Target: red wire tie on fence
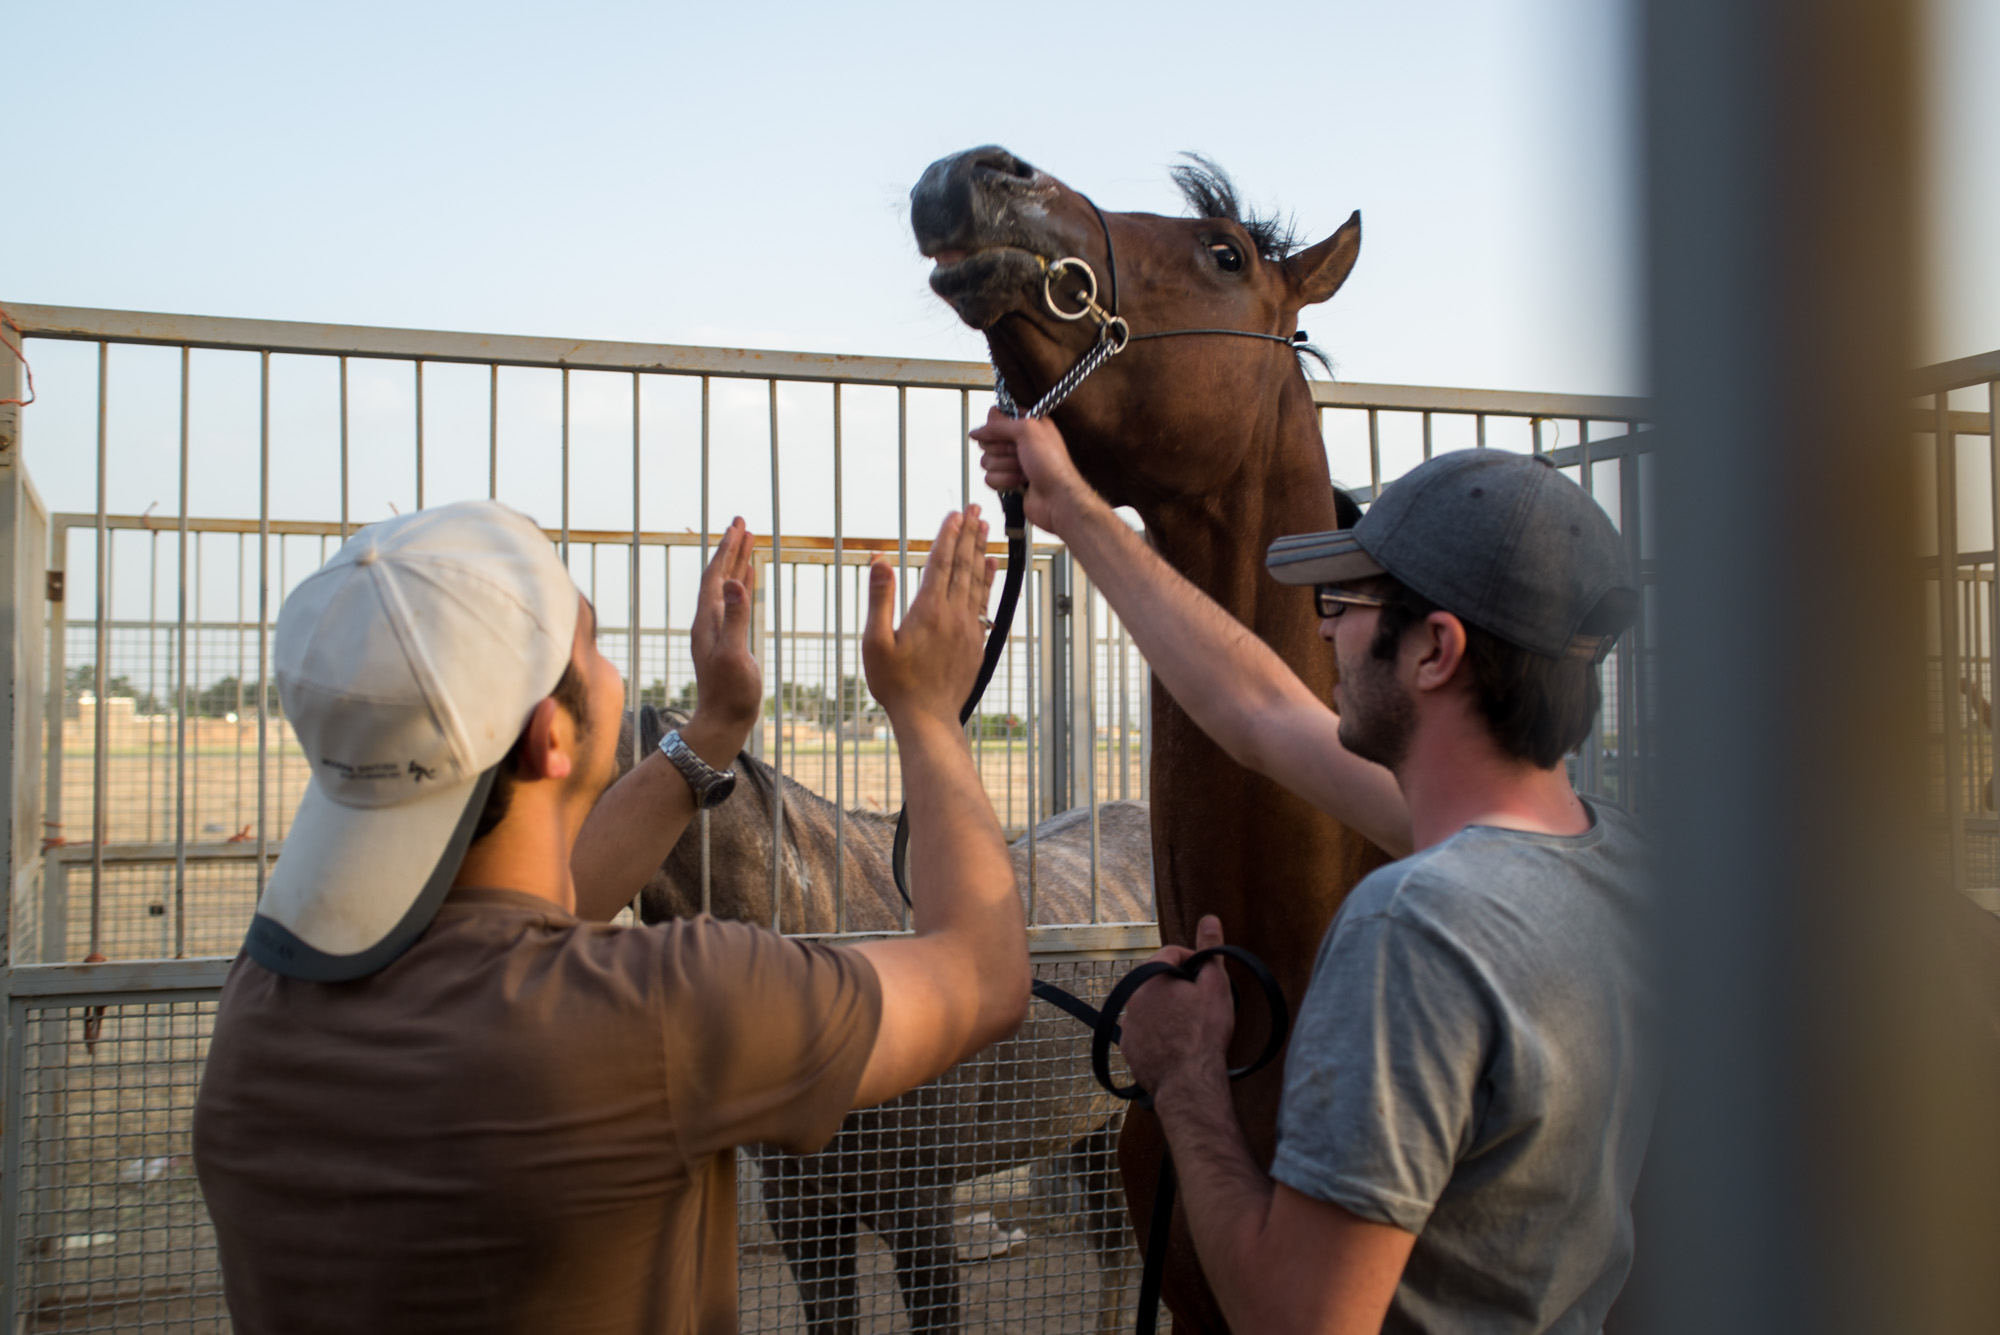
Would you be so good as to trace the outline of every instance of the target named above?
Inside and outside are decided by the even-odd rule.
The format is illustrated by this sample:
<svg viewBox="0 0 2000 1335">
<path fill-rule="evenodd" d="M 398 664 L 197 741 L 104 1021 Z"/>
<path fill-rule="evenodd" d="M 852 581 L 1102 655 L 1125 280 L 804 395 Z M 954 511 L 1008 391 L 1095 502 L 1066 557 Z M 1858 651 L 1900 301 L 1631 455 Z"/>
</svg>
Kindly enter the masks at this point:
<svg viewBox="0 0 2000 1335">
<path fill-rule="evenodd" d="M 228 837 L 225 842 L 231 844 L 248 842 L 252 837 L 252 825 L 246 823 L 238 832 Z"/>
<path fill-rule="evenodd" d="M 25 334 L 4 308 L 0 308 L 0 345 L 4 345 L 22 364 L 26 377 L 28 395 L 27 399 L 0 399 L 0 406 L 26 406 L 36 399 L 31 367 L 20 345 L 6 338 L 4 329 L 11 326 L 17 337 L 25 343 Z"/>
</svg>

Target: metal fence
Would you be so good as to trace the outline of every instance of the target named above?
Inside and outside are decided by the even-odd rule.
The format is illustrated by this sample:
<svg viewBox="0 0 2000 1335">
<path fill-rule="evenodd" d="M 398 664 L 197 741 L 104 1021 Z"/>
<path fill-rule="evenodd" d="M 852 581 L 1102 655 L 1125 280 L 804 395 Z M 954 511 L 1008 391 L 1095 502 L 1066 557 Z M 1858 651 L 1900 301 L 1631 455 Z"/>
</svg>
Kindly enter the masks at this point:
<svg viewBox="0 0 2000 1335">
<path fill-rule="evenodd" d="M 991 399 L 985 365 L 546 340 L 14 306 L 39 383 L 24 455 L 53 502 L 44 512 L 11 442 L 14 663 L 5 1164 L 0 1233 L 10 1325 L 31 1329 L 222 1328 L 212 1245 L 188 1165 L 188 1120 L 217 989 L 282 841 L 306 771 L 270 683 L 270 629 L 286 594 L 357 526 L 417 505 L 494 495 L 538 517 L 599 609 L 605 651 L 625 670 L 630 705 L 691 703 L 686 631 L 710 538 L 739 506 L 758 535 L 757 646 L 769 699 L 751 751 L 855 823 L 894 813 L 902 794 L 893 738 L 861 679 L 856 632 L 870 559 L 914 568 L 943 509 L 981 498 L 965 430 Z M 1024 1032 L 926 1089 L 853 1120 L 831 1148 L 805 1161 L 742 1154 L 744 1328 L 799 1329 L 826 1294 L 814 1255 L 853 1252 L 865 1329 L 907 1329 L 908 1309 L 956 1305 L 964 1324 L 1087 1329 L 1128 1297 L 1129 1261 L 1110 1160 L 1111 1110 L 1090 1086 L 1076 1029 L 1038 1004 Z M 1104 839 L 1131 836 L 1103 804 L 1146 797 L 1150 705 L 1146 667 L 1113 613 L 1059 546 L 1037 543 L 1022 615 L 971 736 L 988 791 L 1013 836 L 1088 840 L 1087 857 L 1029 860 L 1037 972 L 1095 992 L 1158 940 L 1155 927 L 1099 886 Z M 1332 475 L 1362 498 L 1433 451 L 1473 444 L 1544 453 L 1589 488 L 1618 523 L 1648 586 L 1647 614 L 1605 665 L 1606 709 L 1573 766 L 1580 786 L 1638 808 L 1647 805 L 1652 562 L 1644 510 L 1651 469 L 1642 400 L 1316 383 Z M 857 1164 L 919 1205 L 930 1230 L 913 1241 L 851 1190 Z M 1991 763 L 1955 755 L 1961 791 Z M 1987 683 L 1990 647 L 1959 648 Z M 1060 834 L 1046 821 L 1074 808 L 1090 814 Z"/>
</svg>

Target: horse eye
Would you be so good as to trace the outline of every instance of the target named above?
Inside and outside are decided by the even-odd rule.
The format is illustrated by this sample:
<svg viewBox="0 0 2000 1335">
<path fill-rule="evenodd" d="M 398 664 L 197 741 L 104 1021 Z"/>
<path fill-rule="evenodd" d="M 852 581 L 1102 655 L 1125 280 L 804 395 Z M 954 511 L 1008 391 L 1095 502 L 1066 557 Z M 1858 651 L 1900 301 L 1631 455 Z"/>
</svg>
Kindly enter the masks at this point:
<svg viewBox="0 0 2000 1335">
<path fill-rule="evenodd" d="M 1227 243 L 1212 243 L 1209 248 L 1219 267 L 1228 272 L 1238 272 L 1242 266 L 1242 256 L 1234 246 Z"/>
</svg>

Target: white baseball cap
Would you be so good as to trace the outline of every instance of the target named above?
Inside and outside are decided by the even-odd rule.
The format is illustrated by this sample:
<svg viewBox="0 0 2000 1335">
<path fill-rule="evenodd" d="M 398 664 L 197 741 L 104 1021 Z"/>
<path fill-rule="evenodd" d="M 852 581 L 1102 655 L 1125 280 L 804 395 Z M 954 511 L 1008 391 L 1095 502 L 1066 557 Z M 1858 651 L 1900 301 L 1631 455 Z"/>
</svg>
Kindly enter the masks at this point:
<svg viewBox="0 0 2000 1335">
<path fill-rule="evenodd" d="M 284 711 L 311 766 L 311 777 L 248 932 L 246 948 L 254 961 L 279 974 L 316 981 L 346 981 L 378 971 L 402 954 L 428 926 L 457 875 L 498 769 L 536 705 L 553 691 L 571 658 L 581 596 L 552 544 L 530 519 L 496 501 L 471 501 L 416 512 L 362 529 L 287 598 L 275 629 L 275 675 Z"/>
</svg>

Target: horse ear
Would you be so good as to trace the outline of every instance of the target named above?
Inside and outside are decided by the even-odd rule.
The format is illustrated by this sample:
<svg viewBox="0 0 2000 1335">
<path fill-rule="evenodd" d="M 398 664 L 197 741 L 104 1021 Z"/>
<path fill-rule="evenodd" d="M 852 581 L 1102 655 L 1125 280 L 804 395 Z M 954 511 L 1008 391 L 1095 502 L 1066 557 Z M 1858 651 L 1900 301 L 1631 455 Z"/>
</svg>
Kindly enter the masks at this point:
<svg viewBox="0 0 2000 1335">
<path fill-rule="evenodd" d="M 1284 261 L 1304 306 L 1323 302 L 1333 296 L 1345 282 L 1358 257 L 1361 243 L 1361 213 L 1357 210 L 1332 236 Z"/>
</svg>

